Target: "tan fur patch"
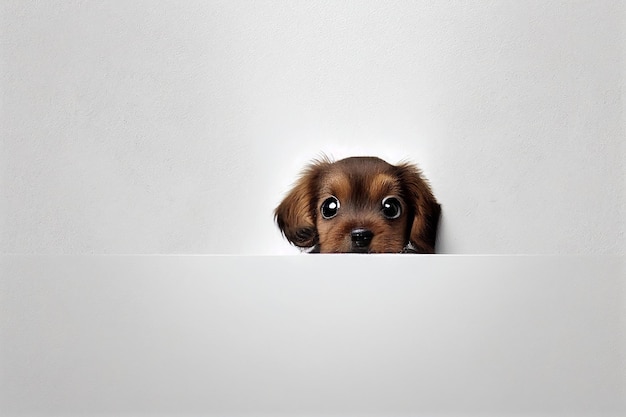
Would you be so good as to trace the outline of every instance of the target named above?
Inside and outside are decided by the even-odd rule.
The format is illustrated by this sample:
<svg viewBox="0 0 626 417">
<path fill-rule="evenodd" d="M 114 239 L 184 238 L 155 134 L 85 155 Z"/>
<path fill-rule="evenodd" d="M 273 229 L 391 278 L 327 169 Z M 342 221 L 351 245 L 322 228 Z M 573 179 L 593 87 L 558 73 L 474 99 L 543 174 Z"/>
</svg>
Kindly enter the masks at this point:
<svg viewBox="0 0 626 417">
<path fill-rule="evenodd" d="M 374 176 L 370 181 L 369 192 L 370 199 L 374 201 L 382 201 L 383 198 L 390 195 L 399 195 L 401 191 L 397 179 L 390 175 L 385 173 L 379 173 Z"/>
</svg>

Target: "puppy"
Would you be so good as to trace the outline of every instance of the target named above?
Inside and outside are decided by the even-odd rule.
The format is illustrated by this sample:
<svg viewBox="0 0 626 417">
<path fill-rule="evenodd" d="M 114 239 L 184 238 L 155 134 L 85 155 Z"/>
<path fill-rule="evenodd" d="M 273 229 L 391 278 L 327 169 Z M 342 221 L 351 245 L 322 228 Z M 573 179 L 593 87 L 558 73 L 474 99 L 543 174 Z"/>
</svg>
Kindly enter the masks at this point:
<svg viewBox="0 0 626 417">
<path fill-rule="evenodd" d="M 394 166 L 376 157 L 352 157 L 333 162 L 325 158 L 313 161 L 303 172 L 293 188 L 275 210 L 275 219 L 280 230 L 290 243 L 309 252 L 334 253 L 435 253 L 436 233 L 441 210 L 427 182 L 415 166 L 407 163 Z"/>
</svg>

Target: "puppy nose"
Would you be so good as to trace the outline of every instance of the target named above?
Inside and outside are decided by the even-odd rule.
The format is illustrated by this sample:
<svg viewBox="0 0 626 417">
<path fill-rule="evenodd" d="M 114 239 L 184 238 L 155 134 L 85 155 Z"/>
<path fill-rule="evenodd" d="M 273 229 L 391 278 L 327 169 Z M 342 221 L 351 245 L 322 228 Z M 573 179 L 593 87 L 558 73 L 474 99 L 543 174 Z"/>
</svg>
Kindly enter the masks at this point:
<svg viewBox="0 0 626 417">
<path fill-rule="evenodd" d="M 351 230 L 351 238 L 352 242 L 355 247 L 368 247 L 373 237 L 373 232 L 367 229 L 361 228 Z"/>
</svg>

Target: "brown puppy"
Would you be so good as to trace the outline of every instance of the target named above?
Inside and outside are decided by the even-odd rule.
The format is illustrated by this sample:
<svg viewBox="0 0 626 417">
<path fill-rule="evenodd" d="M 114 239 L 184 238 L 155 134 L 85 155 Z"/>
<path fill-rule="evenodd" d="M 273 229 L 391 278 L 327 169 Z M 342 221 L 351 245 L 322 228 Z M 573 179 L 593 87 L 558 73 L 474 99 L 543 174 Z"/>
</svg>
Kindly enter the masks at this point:
<svg viewBox="0 0 626 417">
<path fill-rule="evenodd" d="M 305 169 L 294 187 L 275 210 L 275 218 L 282 233 L 293 244 L 310 252 L 337 253 L 355 252 L 360 253 L 435 253 L 435 248 L 437 228 L 441 210 L 428 184 L 414 165 L 405 163 L 395 166 L 375 157 L 351 157 L 333 163 L 326 158 L 314 161 Z"/>
</svg>

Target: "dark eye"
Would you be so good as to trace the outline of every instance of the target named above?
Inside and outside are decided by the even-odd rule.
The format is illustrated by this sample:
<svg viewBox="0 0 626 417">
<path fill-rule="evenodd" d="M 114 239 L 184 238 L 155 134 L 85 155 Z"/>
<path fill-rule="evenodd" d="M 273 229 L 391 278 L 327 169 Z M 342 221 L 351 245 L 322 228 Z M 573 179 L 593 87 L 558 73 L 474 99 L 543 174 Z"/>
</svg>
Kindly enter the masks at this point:
<svg viewBox="0 0 626 417">
<path fill-rule="evenodd" d="M 388 219 L 396 219 L 400 216 L 402 211 L 400 202 L 397 198 L 393 197 L 385 197 L 382 202 L 382 212 L 384 216 Z"/>
<path fill-rule="evenodd" d="M 340 206 L 339 200 L 333 196 L 328 198 L 322 203 L 321 208 L 321 214 L 324 219 L 330 219 L 336 216 Z"/>
</svg>

